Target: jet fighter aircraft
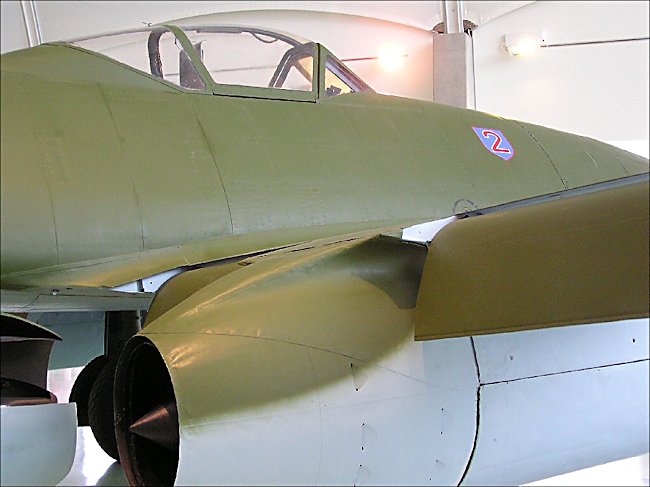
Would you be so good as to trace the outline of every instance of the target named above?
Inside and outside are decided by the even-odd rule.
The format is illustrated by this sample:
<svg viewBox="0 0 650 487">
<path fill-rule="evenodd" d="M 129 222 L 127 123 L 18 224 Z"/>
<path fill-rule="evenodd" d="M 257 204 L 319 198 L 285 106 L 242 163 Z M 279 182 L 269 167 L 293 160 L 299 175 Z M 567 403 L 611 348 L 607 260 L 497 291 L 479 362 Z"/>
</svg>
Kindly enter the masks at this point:
<svg viewBox="0 0 650 487">
<path fill-rule="evenodd" d="M 92 361 L 79 376 L 71 394 L 79 425 L 89 424 L 103 449 L 120 461 L 131 485 L 301 484 L 358 485 L 518 484 L 648 451 L 648 160 L 595 140 L 475 111 L 376 93 L 322 45 L 255 26 L 159 26 L 45 45 L 2 55 L 1 263 L 3 359 L 3 419 L 24 409 L 26 418 L 54 403 L 42 380 L 53 335 L 14 313 L 96 310 L 106 311 L 105 354 Z M 43 480 L 50 438 L 25 451 L 16 436 L 29 425 L 12 422 L 12 437 L 3 436 L 2 483 Z M 13 364 L 5 366 L 5 351 L 10 350 Z"/>
</svg>

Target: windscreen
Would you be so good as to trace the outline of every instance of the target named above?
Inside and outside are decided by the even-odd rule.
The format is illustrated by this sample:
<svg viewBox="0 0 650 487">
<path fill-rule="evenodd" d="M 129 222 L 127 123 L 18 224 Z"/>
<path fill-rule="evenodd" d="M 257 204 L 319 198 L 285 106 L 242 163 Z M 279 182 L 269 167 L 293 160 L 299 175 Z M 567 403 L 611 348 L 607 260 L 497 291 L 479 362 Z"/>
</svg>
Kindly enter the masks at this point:
<svg viewBox="0 0 650 487">
<path fill-rule="evenodd" d="M 289 90 L 312 91 L 314 53 L 315 47 L 313 43 L 301 43 L 286 36 L 257 29 L 217 27 L 184 27 L 184 32 L 200 56 L 203 63 L 214 81 L 220 84 L 259 87 L 270 87 Z"/>
</svg>

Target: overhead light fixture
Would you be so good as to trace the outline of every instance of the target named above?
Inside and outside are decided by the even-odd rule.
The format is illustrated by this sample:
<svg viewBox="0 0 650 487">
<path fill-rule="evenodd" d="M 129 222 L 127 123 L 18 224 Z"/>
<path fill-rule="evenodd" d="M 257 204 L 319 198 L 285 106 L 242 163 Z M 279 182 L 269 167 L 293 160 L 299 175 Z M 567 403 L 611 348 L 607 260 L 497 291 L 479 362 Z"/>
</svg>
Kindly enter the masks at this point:
<svg viewBox="0 0 650 487">
<path fill-rule="evenodd" d="M 528 32 L 508 33 L 504 35 L 505 39 L 504 46 L 506 51 L 513 56 L 529 55 L 535 52 L 541 48 L 547 45 L 546 37 L 544 31 L 530 31 Z"/>
</svg>

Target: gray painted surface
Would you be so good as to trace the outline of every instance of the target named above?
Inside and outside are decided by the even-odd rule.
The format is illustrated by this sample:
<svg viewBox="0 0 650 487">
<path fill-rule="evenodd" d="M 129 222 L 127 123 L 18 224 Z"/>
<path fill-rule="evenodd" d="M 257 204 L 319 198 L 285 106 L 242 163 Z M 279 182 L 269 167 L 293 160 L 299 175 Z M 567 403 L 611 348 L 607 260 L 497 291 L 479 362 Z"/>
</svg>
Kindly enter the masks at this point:
<svg viewBox="0 0 650 487">
<path fill-rule="evenodd" d="M 434 35 L 433 40 L 434 71 L 433 78 L 433 98 L 435 102 L 466 108 L 475 108 L 472 38 L 463 32 L 456 34 L 444 34 Z"/>
<path fill-rule="evenodd" d="M 93 358 L 104 353 L 104 312 L 63 312 L 59 313 L 30 313 L 27 318 L 45 327 L 61 336 L 63 341 L 55 343 L 51 355 L 49 369 L 57 369 L 84 366 Z"/>
</svg>

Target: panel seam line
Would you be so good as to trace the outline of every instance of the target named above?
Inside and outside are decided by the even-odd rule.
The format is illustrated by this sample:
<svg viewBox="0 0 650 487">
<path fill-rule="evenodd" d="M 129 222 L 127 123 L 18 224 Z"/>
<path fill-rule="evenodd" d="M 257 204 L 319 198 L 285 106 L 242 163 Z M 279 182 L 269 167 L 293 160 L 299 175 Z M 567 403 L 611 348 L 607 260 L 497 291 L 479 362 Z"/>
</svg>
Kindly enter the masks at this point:
<svg viewBox="0 0 650 487">
<path fill-rule="evenodd" d="M 469 336 L 473 357 L 476 370 L 478 386 L 477 385 L 476 402 L 476 425 L 471 452 L 465 469 L 457 485 L 461 485 L 465 479 L 469 471 L 477 448 L 480 422 L 480 410 L 481 390 L 483 386 L 481 383 L 479 362 L 478 362 L 476 349 L 473 337 Z"/>
<path fill-rule="evenodd" d="M 206 143 L 212 159 L 221 185 L 228 210 L 229 217 L 231 230 L 231 235 L 234 235 L 234 227 L 232 215 L 232 212 L 227 193 L 217 162 L 213 148 L 209 138 L 208 138 L 204 127 L 202 123 L 195 110 L 193 110 L 195 119 L 200 127 L 202 134 Z"/>
<path fill-rule="evenodd" d="M 569 189 L 567 182 L 561 175 L 558 169 L 552 159 L 548 153 L 537 139 L 527 128 L 524 124 L 519 121 L 515 121 L 534 141 L 539 147 L 545 155 L 551 164 L 562 183 L 566 191 Z"/>
<path fill-rule="evenodd" d="M 494 385 L 519 381 L 552 376 L 560 375 L 577 372 L 608 368 L 617 366 L 626 365 L 644 362 L 648 362 L 650 358 L 643 358 L 645 359 L 640 359 L 596 366 L 591 367 L 587 367 L 565 371 L 548 373 L 512 379 L 482 383 L 479 385 L 483 386 Z"/>
</svg>

